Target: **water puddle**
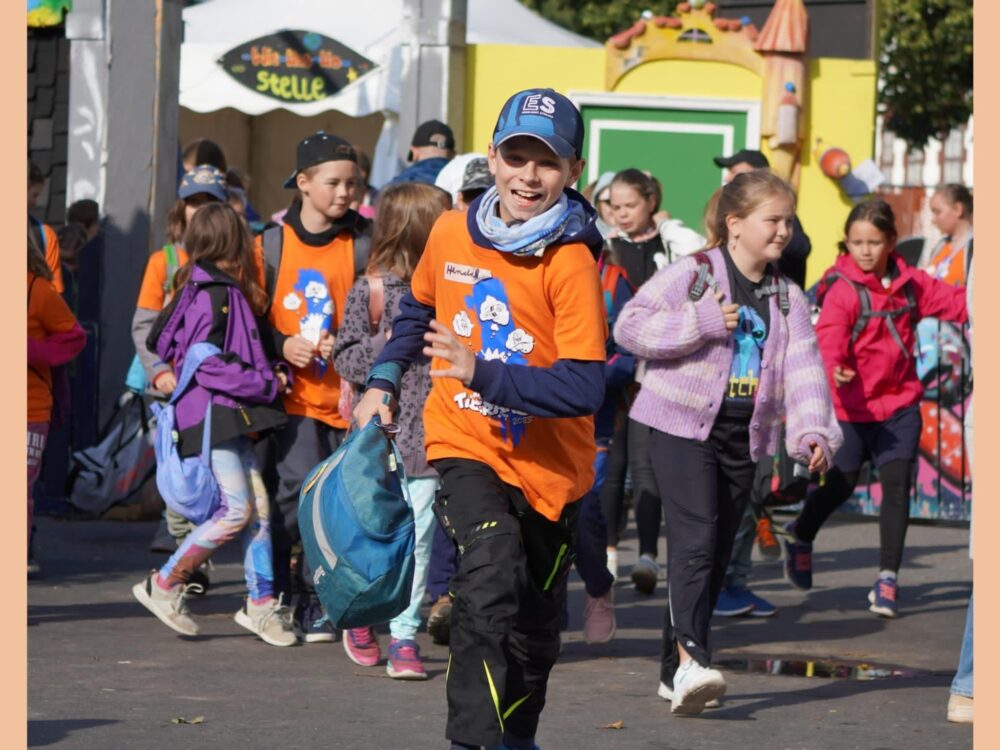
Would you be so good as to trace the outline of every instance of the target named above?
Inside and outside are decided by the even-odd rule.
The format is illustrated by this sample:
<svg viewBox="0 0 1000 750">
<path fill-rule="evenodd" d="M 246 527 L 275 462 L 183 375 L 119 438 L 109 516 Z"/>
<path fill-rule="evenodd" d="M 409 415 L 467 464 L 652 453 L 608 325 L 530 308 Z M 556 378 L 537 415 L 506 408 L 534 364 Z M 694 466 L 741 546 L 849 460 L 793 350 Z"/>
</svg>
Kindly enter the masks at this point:
<svg viewBox="0 0 1000 750">
<path fill-rule="evenodd" d="M 778 659 L 762 657 L 737 657 L 718 659 L 713 665 L 728 671 L 805 677 L 867 681 L 887 679 L 912 678 L 929 675 L 929 672 L 892 666 L 876 665 L 860 662 L 843 662 L 827 660 L 812 660 Z"/>
</svg>

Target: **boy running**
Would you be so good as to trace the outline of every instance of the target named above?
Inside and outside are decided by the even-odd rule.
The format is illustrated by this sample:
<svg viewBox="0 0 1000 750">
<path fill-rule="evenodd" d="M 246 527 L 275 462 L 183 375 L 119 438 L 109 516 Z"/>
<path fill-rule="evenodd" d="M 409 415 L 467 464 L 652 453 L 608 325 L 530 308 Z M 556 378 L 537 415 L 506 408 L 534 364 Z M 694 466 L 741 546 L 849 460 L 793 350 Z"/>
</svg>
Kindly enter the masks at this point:
<svg viewBox="0 0 1000 750">
<path fill-rule="evenodd" d="M 595 452 L 593 416 L 603 400 L 606 322 L 595 256 L 602 242 L 591 206 L 567 185 L 577 181 L 585 163 L 580 157 L 584 131 L 581 115 L 569 100 L 548 88 L 515 93 L 502 108 L 487 156 L 497 183 L 463 212 L 447 212 L 435 224 L 386 348 L 368 377 L 368 390 L 354 413 L 362 426 L 377 413 L 388 423 L 401 372 L 423 355 L 432 358 L 433 387 L 424 412 L 428 457 L 442 478 L 434 510 L 459 547 L 459 570 L 454 578 L 446 735 L 453 748 L 503 748 L 532 750 L 548 677 L 559 653 L 559 619 L 563 610 L 578 501 L 592 486 Z"/>
</svg>

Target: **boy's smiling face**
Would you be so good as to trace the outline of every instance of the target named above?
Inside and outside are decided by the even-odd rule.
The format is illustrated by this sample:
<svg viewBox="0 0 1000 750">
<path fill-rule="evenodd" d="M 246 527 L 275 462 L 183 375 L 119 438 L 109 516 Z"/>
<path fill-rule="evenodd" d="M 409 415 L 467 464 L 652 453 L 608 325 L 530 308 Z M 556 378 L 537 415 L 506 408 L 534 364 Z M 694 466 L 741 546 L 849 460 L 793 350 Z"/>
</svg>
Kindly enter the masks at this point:
<svg viewBox="0 0 1000 750">
<path fill-rule="evenodd" d="M 578 180 L 585 164 L 585 160 L 560 157 L 539 139 L 529 136 L 514 136 L 497 147 L 491 144 L 488 151 L 489 170 L 494 174 L 498 193 L 500 218 L 506 223 L 523 222 L 543 213 L 556 203 L 566 186 Z"/>
</svg>

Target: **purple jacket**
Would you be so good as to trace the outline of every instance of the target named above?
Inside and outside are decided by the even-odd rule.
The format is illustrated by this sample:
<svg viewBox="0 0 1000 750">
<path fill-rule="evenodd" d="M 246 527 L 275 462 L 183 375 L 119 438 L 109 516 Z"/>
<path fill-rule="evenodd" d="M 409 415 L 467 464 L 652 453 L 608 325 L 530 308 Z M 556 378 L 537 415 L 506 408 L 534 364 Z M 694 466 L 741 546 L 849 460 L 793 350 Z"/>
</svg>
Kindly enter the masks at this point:
<svg viewBox="0 0 1000 750">
<path fill-rule="evenodd" d="M 200 450 L 203 419 L 210 398 L 212 403 L 212 446 L 242 435 L 260 432 L 284 424 L 285 416 L 281 408 L 273 403 L 278 395 L 278 381 L 262 344 L 257 322 L 249 305 L 233 279 L 210 264 L 200 263 L 194 266 L 191 277 L 156 321 L 147 341 L 147 347 L 158 355 L 162 361 L 172 363 L 175 372 L 182 372 L 185 354 L 193 344 L 206 341 L 216 344 L 223 353 L 204 360 L 187 390 L 176 403 L 175 418 L 180 437 L 181 455 L 193 455 Z"/>
<path fill-rule="evenodd" d="M 664 268 L 644 284 L 620 314 L 613 331 L 617 343 L 647 361 L 647 370 L 629 417 L 648 426 L 679 437 L 703 441 L 707 439 L 722 403 L 733 354 L 733 337 L 726 328 L 721 308 L 710 288 L 696 303 L 687 296 L 698 269 L 695 259 L 689 255 Z M 809 461 L 811 441 L 821 447 L 829 464 L 844 438 L 835 417 L 806 297 L 796 285 L 788 285 L 790 309 L 786 317 L 780 312 L 776 295 L 770 298 L 771 331 L 764 345 L 758 390 L 750 427 L 750 459 L 776 454 L 782 416 L 787 415 L 786 449 L 794 460 L 804 463 Z M 716 248 L 706 253 L 714 269 L 713 276 L 728 302 L 732 297 L 722 251 Z"/>
</svg>

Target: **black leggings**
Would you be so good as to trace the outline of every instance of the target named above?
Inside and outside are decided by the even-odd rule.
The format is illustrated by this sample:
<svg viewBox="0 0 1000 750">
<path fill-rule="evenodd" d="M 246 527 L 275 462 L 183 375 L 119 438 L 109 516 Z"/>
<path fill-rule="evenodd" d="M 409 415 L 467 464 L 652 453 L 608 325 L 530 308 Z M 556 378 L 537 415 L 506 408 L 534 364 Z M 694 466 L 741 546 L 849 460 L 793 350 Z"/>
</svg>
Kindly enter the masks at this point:
<svg viewBox="0 0 1000 750">
<path fill-rule="evenodd" d="M 633 493 L 633 505 L 639 541 L 639 553 L 657 557 L 658 544 L 662 519 L 662 505 L 650 451 L 652 428 L 629 418 L 628 435 L 628 462 L 632 477 Z M 608 524 L 611 529 L 610 518 Z"/>
<path fill-rule="evenodd" d="M 880 517 L 880 570 L 898 571 L 902 560 L 903 550 L 909 519 L 909 501 L 914 461 L 898 458 L 878 468 L 882 494 Z M 820 529 L 830 515 L 852 495 L 858 480 L 859 472 L 843 472 L 835 466 L 827 473 L 825 483 L 807 498 L 796 522 L 795 533 L 804 542 L 812 542 Z"/>
<path fill-rule="evenodd" d="M 628 427 L 630 420 L 622 417 L 621 424 L 617 426 L 608 449 L 607 472 L 599 491 L 600 501 L 607 527 L 607 539 L 606 543 L 608 547 L 617 547 L 624 524 L 625 507 L 624 502 L 625 479 L 628 468 Z"/>
</svg>

